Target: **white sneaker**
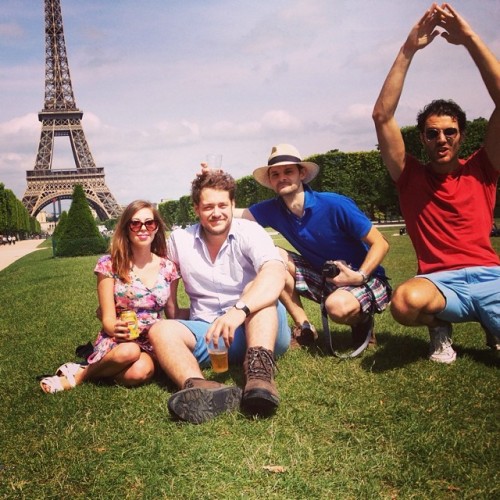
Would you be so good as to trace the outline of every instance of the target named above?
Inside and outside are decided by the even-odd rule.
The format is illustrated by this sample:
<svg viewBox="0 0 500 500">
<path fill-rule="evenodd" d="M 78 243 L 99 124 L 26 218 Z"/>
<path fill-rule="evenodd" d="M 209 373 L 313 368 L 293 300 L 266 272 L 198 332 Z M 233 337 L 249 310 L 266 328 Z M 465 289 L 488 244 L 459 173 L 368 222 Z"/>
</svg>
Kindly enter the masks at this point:
<svg viewBox="0 0 500 500">
<path fill-rule="evenodd" d="M 451 333 L 452 335 L 452 325 L 449 323 L 445 325 L 436 327 L 429 327 L 430 343 L 429 359 L 432 361 L 448 364 L 453 363 L 456 359 L 456 353 L 452 346 Z"/>
</svg>

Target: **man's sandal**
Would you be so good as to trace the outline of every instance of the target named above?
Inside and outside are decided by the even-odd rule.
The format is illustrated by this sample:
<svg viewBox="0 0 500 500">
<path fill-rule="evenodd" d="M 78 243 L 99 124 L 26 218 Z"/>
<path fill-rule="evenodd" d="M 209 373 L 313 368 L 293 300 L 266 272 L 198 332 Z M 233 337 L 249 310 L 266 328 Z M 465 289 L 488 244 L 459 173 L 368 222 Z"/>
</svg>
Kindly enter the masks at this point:
<svg viewBox="0 0 500 500">
<path fill-rule="evenodd" d="M 82 367 L 82 365 L 75 363 L 65 363 L 58 368 L 55 376 L 47 377 L 43 378 L 40 382 L 40 386 L 44 392 L 52 394 L 66 390 L 62 383 L 61 378 L 62 376 L 66 377 L 70 388 L 74 388 L 76 385 L 75 376 Z"/>
</svg>

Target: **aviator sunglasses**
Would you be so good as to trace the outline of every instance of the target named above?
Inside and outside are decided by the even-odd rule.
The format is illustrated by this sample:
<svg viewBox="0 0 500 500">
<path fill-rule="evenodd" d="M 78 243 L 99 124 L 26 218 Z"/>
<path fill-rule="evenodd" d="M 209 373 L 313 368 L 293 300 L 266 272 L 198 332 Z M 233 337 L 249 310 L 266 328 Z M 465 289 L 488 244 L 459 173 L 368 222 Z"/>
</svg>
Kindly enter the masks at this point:
<svg viewBox="0 0 500 500">
<path fill-rule="evenodd" d="M 141 230 L 142 226 L 144 225 L 148 231 L 153 231 L 157 229 L 158 227 L 158 220 L 149 219 L 145 221 L 135 220 L 129 220 L 128 225 L 129 229 L 133 232 L 137 232 Z"/>
<path fill-rule="evenodd" d="M 431 141 L 434 140 L 440 135 L 441 129 L 433 128 L 429 128 L 425 130 L 425 137 L 427 141 Z M 453 138 L 457 135 L 459 129 L 452 127 L 448 128 L 442 130 L 447 140 Z"/>
</svg>

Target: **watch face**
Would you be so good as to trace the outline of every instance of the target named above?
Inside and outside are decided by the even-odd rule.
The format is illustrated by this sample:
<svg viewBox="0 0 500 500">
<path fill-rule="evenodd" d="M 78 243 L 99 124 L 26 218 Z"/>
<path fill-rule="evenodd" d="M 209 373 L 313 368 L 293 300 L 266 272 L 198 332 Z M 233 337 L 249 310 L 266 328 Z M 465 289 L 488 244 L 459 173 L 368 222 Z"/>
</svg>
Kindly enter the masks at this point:
<svg viewBox="0 0 500 500">
<path fill-rule="evenodd" d="M 250 311 L 246 304 L 241 301 L 238 301 L 235 305 L 234 307 L 238 310 L 240 310 L 244 311 L 246 316 L 250 315 Z"/>
</svg>

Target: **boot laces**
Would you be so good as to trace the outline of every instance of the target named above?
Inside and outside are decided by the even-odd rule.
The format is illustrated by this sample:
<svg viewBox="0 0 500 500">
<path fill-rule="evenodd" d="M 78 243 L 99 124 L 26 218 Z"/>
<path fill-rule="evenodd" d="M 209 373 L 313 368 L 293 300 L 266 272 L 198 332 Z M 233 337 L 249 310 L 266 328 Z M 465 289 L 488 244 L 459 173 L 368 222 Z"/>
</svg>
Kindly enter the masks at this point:
<svg viewBox="0 0 500 500">
<path fill-rule="evenodd" d="M 263 348 L 250 348 L 248 351 L 248 378 L 256 378 L 271 382 L 272 378 L 277 367 L 271 352 Z"/>
</svg>

